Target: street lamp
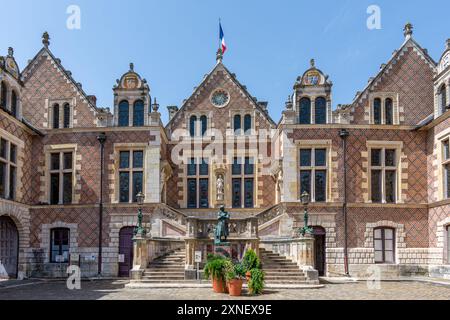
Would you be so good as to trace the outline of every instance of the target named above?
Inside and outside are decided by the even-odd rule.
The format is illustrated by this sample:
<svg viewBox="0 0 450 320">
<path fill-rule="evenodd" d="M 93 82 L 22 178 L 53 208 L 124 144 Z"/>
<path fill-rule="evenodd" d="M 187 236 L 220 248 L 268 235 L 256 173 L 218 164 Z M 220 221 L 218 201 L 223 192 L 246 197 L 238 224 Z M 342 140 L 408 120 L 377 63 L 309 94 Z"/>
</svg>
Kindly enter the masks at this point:
<svg viewBox="0 0 450 320">
<path fill-rule="evenodd" d="M 139 192 L 136 196 L 137 202 L 139 207 L 138 212 L 138 226 L 136 230 L 136 235 L 139 236 L 145 236 L 146 234 L 146 230 L 143 228 L 142 223 L 143 218 L 142 209 L 142 205 L 143 207 L 145 197 L 143 193 L 141 192 Z"/>
<path fill-rule="evenodd" d="M 308 215 L 308 205 L 310 201 L 310 196 L 308 192 L 304 191 L 301 196 L 301 201 L 304 206 L 304 225 L 301 229 L 300 227 L 300 235 L 304 237 L 306 234 L 311 235 L 313 232 L 312 227 L 311 229 L 308 225 L 309 216 Z"/>
</svg>

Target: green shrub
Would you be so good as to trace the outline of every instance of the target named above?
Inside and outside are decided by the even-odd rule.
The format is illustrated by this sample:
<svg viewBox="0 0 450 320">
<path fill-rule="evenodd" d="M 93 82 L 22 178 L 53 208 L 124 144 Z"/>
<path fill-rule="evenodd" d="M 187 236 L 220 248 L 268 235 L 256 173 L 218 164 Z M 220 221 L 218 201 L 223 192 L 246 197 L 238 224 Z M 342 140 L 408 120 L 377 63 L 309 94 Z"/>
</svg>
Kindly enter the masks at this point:
<svg viewBox="0 0 450 320">
<path fill-rule="evenodd" d="M 251 293 L 251 294 L 258 295 L 262 293 L 264 288 L 265 282 L 265 274 L 262 270 L 258 269 L 255 268 L 250 271 L 251 275 L 251 279 L 248 283 L 248 287 Z"/>
<path fill-rule="evenodd" d="M 209 280 L 212 276 L 213 279 L 225 280 L 225 269 L 227 266 L 229 262 L 229 260 L 219 255 L 215 255 L 209 254 L 207 258 L 207 263 L 205 264 L 204 271 L 204 277 Z"/>
<path fill-rule="evenodd" d="M 225 268 L 225 276 L 227 281 L 234 280 L 232 279 L 237 279 L 239 280 L 244 278 L 245 276 L 245 269 L 242 263 L 234 263 L 230 261 L 228 262 Z"/>
<path fill-rule="evenodd" d="M 243 258 L 243 259 L 242 263 L 244 267 L 246 272 L 249 271 L 251 271 L 253 269 L 261 269 L 261 263 L 259 258 L 256 253 L 253 249 L 248 249 L 250 250 L 247 250 Z"/>
</svg>

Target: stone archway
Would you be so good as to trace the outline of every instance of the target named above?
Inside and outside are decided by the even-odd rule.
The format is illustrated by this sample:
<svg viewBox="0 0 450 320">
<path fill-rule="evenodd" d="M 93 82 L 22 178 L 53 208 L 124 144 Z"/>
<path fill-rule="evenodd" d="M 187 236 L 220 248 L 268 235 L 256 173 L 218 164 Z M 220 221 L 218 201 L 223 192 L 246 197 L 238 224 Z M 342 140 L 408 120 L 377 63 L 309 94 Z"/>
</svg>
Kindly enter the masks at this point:
<svg viewBox="0 0 450 320">
<path fill-rule="evenodd" d="M 18 272 L 19 246 L 19 235 L 18 230 L 15 223 L 10 217 L 6 216 L 0 216 L 0 277 L 17 278 Z"/>
</svg>

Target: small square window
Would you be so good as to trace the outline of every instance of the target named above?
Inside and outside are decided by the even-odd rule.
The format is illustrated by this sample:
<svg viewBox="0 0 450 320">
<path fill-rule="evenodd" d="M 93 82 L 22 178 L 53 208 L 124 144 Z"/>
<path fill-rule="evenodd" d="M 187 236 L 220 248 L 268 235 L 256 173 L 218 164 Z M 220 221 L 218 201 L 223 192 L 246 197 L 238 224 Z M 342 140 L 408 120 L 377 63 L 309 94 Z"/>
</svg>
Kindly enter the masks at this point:
<svg viewBox="0 0 450 320">
<path fill-rule="evenodd" d="M 59 170 L 60 168 L 60 153 L 55 153 L 51 154 L 51 170 Z"/>
<path fill-rule="evenodd" d="M 381 149 L 372 149 L 371 152 L 371 165 L 374 166 L 381 166 Z"/>
<path fill-rule="evenodd" d="M 396 150 L 394 149 L 386 149 L 385 152 L 385 165 L 387 166 L 394 167 L 396 162 Z"/>
<path fill-rule="evenodd" d="M 130 152 L 128 151 L 124 151 L 120 152 L 120 168 L 122 169 L 129 168 L 130 166 Z"/>
<path fill-rule="evenodd" d="M 326 149 L 316 149 L 315 152 L 315 165 L 318 166 L 326 166 Z"/>
<path fill-rule="evenodd" d="M 312 161 L 311 160 L 311 153 L 312 155 L 311 149 L 302 149 L 300 152 L 300 165 L 303 167 L 307 167 L 311 166 Z"/>
</svg>

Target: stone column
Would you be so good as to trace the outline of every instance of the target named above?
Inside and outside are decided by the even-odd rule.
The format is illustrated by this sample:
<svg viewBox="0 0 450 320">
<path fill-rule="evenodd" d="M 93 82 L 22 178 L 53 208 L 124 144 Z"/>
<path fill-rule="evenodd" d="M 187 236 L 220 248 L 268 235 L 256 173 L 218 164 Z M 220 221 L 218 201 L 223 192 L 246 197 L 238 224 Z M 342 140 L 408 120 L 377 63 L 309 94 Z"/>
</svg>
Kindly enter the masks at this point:
<svg viewBox="0 0 450 320">
<path fill-rule="evenodd" d="M 312 283 L 318 283 L 318 272 L 315 268 L 314 243 L 315 238 L 311 235 L 306 235 L 299 238 L 294 242 L 292 243 L 293 247 L 291 250 L 297 263 L 304 273 L 308 281 Z"/>
<path fill-rule="evenodd" d="M 133 267 L 131 271 L 131 280 L 138 280 L 142 279 L 142 276 L 148 264 L 148 253 L 147 240 L 144 236 L 138 235 L 134 238 L 133 256 Z"/>
</svg>

